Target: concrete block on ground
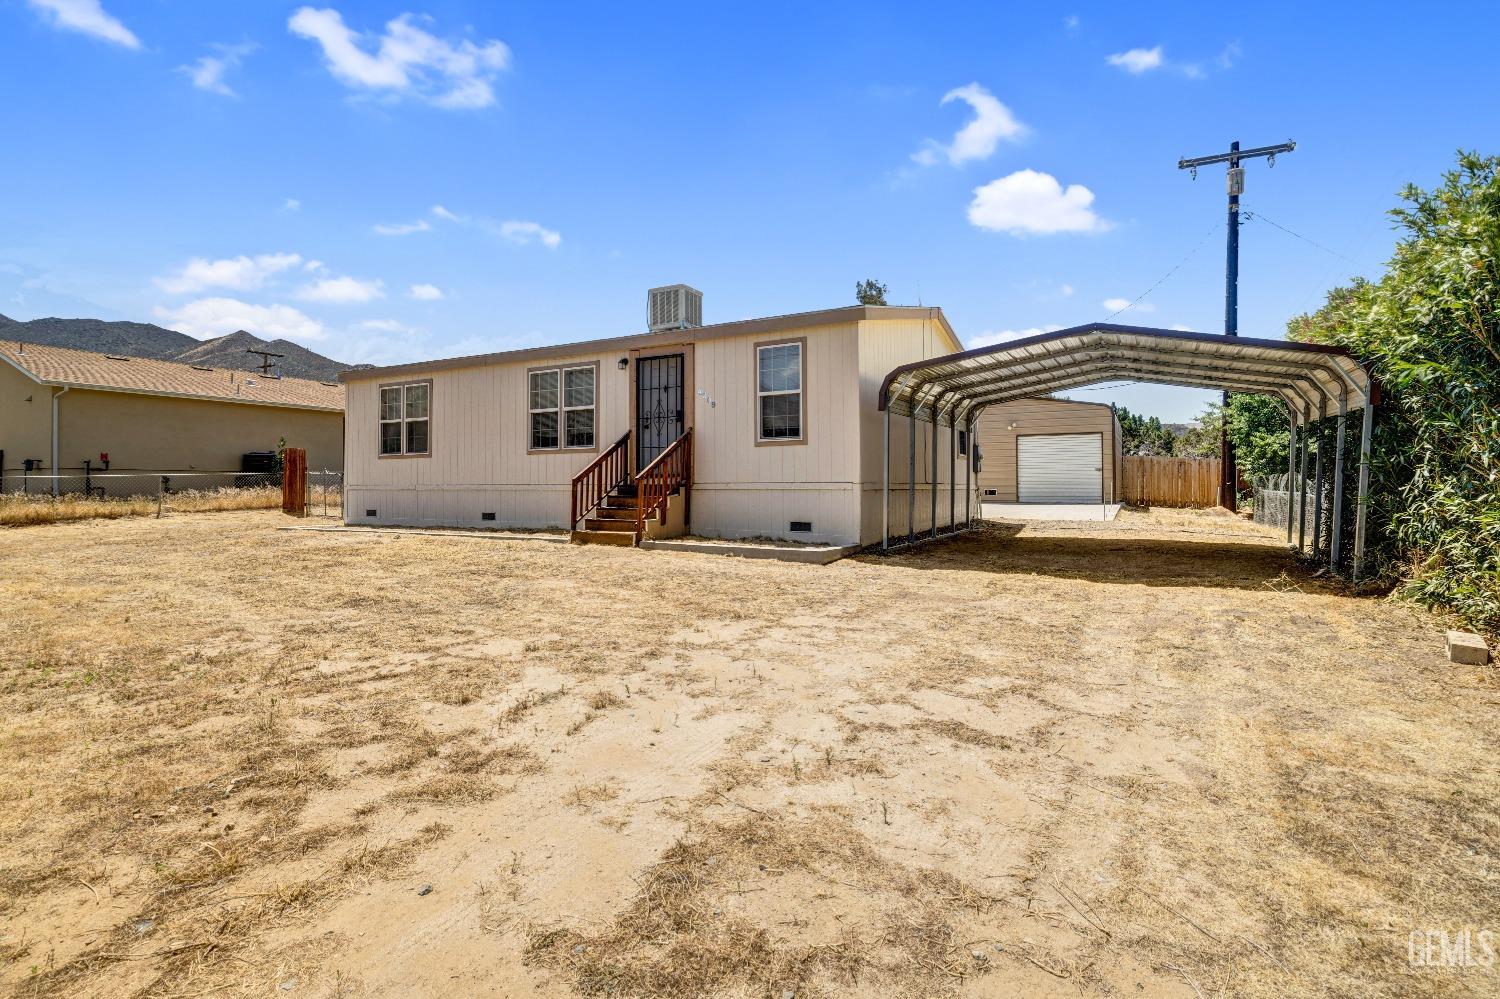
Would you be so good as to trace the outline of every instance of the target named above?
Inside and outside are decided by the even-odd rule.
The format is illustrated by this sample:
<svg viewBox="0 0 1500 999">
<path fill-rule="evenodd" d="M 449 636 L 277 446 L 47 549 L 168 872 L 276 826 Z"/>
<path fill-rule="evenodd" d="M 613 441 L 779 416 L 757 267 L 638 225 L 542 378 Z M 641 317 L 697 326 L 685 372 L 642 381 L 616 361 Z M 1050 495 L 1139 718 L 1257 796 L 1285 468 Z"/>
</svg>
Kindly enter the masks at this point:
<svg viewBox="0 0 1500 999">
<path fill-rule="evenodd" d="M 1447 658 L 1453 663 L 1469 665 L 1486 665 L 1490 659 L 1490 652 L 1484 639 L 1477 634 L 1450 629 L 1446 634 Z"/>
</svg>

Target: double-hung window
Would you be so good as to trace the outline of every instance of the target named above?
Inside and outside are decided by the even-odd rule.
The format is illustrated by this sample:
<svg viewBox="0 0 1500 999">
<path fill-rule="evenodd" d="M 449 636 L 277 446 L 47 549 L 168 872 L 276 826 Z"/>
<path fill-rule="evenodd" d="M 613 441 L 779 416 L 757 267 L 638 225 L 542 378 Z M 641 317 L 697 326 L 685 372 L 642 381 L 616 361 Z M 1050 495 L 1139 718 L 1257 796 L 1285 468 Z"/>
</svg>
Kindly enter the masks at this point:
<svg viewBox="0 0 1500 999">
<path fill-rule="evenodd" d="M 786 343 L 757 346 L 757 440 L 767 442 L 802 441 L 804 428 L 803 387 L 803 342 Z"/>
<path fill-rule="evenodd" d="M 425 382 L 380 386 L 380 456 L 428 454 L 430 445 L 429 437 L 431 394 L 431 382 Z"/>
<path fill-rule="evenodd" d="M 529 450 L 593 449 L 596 441 L 596 392 L 597 366 L 589 365 L 532 370 L 528 374 L 529 438 L 528 445 Z"/>
</svg>

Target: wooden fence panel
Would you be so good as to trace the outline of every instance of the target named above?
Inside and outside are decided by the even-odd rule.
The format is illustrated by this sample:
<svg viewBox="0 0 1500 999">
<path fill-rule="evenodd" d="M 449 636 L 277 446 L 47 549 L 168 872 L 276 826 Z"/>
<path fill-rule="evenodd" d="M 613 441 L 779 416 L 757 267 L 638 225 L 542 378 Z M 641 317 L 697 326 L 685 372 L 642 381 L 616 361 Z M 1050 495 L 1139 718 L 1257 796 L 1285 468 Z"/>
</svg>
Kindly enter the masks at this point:
<svg viewBox="0 0 1500 999">
<path fill-rule="evenodd" d="M 305 449 L 297 448 L 285 448 L 284 455 L 282 491 L 283 489 L 282 508 L 284 512 L 296 516 L 305 516 L 307 512 L 307 470 Z"/>
<path fill-rule="evenodd" d="M 1126 455 L 1124 459 L 1124 480 L 1123 497 L 1126 503 L 1175 507 L 1213 507 L 1219 503 L 1220 461 L 1216 458 L 1184 458 Z"/>
</svg>

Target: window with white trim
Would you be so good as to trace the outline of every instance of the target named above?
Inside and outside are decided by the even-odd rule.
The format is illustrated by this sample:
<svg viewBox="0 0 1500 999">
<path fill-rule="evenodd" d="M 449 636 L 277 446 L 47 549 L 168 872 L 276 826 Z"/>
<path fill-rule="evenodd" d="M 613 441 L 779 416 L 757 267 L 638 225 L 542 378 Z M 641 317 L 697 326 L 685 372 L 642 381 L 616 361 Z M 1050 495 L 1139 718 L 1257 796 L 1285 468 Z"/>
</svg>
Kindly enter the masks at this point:
<svg viewBox="0 0 1500 999">
<path fill-rule="evenodd" d="M 794 441 L 803 439 L 803 344 L 798 342 L 757 346 L 757 434 L 760 441 Z"/>
<path fill-rule="evenodd" d="M 413 383 L 380 387 L 379 455 L 428 454 L 430 446 L 429 434 L 430 418 L 431 384 L 425 381 Z"/>
<path fill-rule="evenodd" d="M 528 377 L 529 417 L 529 450 L 574 449 L 593 449 L 596 439 L 596 390 L 597 368 L 591 364 L 587 365 L 530 371 Z"/>
</svg>

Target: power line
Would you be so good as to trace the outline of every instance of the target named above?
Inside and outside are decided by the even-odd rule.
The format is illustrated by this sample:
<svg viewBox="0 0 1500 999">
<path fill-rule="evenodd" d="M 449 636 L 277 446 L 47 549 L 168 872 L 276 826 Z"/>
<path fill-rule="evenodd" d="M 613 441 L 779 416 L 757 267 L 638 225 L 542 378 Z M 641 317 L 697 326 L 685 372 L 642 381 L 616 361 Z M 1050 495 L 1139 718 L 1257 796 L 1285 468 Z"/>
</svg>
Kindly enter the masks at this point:
<svg viewBox="0 0 1500 999">
<path fill-rule="evenodd" d="M 1243 213 L 1244 220 L 1257 220 L 1265 222 L 1282 231 L 1322 251 L 1356 266 L 1362 266 L 1359 262 L 1337 251 L 1333 250 L 1278 223 L 1261 212 L 1248 210 Z"/>
<path fill-rule="evenodd" d="M 1106 319 L 1112 319 L 1138 304 L 1164 283 L 1187 263 L 1217 231 L 1223 223 L 1216 223 L 1193 247 L 1186 256 L 1168 271 L 1144 292 L 1122 308 L 1109 315 Z"/>
</svg>

